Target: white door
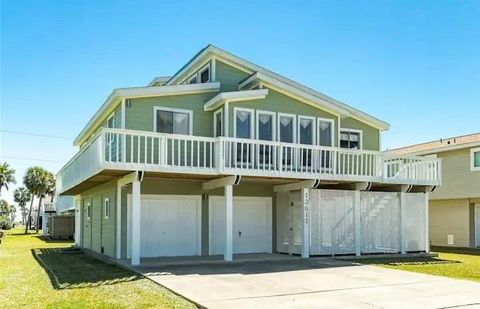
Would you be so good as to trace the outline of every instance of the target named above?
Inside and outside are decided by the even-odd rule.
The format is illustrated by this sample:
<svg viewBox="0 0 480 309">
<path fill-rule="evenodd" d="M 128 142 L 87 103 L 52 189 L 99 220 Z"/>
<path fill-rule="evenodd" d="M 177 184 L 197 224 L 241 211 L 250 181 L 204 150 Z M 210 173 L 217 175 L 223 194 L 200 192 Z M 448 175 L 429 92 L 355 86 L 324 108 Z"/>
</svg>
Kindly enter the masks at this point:
<svg viewBox="0 0 480 309">
<path fill-rule="evenodd" d="M 272 253 L 272 203 L 271 198 L 265 197 L 233 197 L 233 253 Z M 225 199 L 222 197 L 211 196 L 209 202 L 209 255 L 223 254 L 225 246 Z"/>
<path fill-rule="evenodd" d="M 186 256 L 201 255 L 201 196 L 165 195 L 142 195 L 141 202 L 141 246 L 140 253 L 141 257 L 180 256 Z M 129 218 L 131 218 L 131 195 L 129 195 L 128 202 L 128 210 Z M 130 236 L 131 226 L 131 220 L 129 220 L 128 229 L 128 236 Z M 130 248 L 130 237 L 128 237 L 128 249 Z M 128 250 L 128 256 L 130 255 L 130 250 Z"/>
<path fill-rule="evenodd" d="M 475 238 L 476 246 L 479 247 L 480 247 L 480 204 L 476 203 L 478 204 L 475 204 L 475 226 L 476 234 Z"/>
</svg>

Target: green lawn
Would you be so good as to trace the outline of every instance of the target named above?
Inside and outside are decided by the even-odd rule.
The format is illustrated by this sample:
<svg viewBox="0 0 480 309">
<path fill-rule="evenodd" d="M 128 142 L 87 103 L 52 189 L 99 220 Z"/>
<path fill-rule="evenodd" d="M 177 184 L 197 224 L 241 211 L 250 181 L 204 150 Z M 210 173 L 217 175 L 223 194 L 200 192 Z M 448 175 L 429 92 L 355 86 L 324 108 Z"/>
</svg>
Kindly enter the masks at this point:
<svg viewBox="0 0 480 309">
<path fill-rule="evenodd" d="M 24 235 L 20 228 L 9 231 L 0 246 L 0 308 L 17 308 L 21 307 L 34 308 L 147 308 L 195 308 L 193 304 L 148 280 L 121 268 L 101 262 L 82 254 L 61 254 L 61 248 L 69 247 L 73 243 L 62 241 L 44 241 L 35 234 Z"/>
<path fill-rule="evenodd" d="M 480 249 L 465 249 L 455 248 L 433 247 L 430 249 L 440 255 L 436 258 L 402 258 L 382 259 L 358 260 L 359 263 L 366 264 L 372 264 L 393 269 L 398 269 L 434 275 L 443 276 L 459 279 L 471 280 L 480 282 Z"/>
</svg>

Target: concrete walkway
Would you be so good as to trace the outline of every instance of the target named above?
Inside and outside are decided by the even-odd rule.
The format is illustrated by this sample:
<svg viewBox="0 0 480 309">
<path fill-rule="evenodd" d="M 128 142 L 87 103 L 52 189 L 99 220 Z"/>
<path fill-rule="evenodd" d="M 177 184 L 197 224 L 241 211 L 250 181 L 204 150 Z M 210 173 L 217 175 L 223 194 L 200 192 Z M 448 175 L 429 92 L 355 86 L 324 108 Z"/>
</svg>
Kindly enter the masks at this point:
<svg viewBox="0 0 480 309">
<path fill-rule="evenodd" d="M 392 270 L 374 266 L 358 265 L 349 262 L 324 258 L 304 260 L 284 260 L 236 263 L 228 264 L 224 263 L 192 265 L 173 265 L 161 267 L 141 267 L 136 270 L 162 285 L 199 304 L 208 308 L 334 308 L 470 308 L 480 308 L 480 283 L 452 279 L 397 270 Z"/>
</svg>

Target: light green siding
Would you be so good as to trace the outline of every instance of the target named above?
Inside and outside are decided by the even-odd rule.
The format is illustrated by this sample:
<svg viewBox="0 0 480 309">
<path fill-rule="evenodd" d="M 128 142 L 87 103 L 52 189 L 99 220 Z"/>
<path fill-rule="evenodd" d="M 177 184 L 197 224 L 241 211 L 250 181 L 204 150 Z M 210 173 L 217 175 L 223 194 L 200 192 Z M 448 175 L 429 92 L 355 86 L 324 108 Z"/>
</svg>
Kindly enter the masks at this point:
<svg viewBox="0 0 480 309">
<path fill-rule="evenodd" d="M 115 209 L 115 205 L 116 187 L 115 182 L 110 182 L 96 187 L 82 193 L 81 195 L 83 202 L 83 213 L 84 217 L 82 219 L 83 223 L 82 240 L 83 247 L 90 249 L 101 254 L 103 246 L 103 253 L 113 257 L 115 253 L 115 226 L 116 222 Z M 109 219 L 105 219 L 103 202 L 106 197 L 110 198 L 110 215 Z M 89 201 L 91 202 L 91 218 L 87 220 L 87 213 L 86 206 Z"/>
<path fill-rule="evenodd" d="M 131 101 L 130 107 L 126 108 L 126 129 L 148 131 L 153 131 L 154 127 L 154 108 L 155 106 L 189 110 L 193 111 L 193 135 L 211 137 L 213 134 L 213 112 L 204 112 L 204 103 L 217 94 L 218 93 L 203 93 L 201 94 L 194 94 L 171 96 L 166 96 L 149 98 L 133 99 Z"/>
<path fill-rule="evenodd" d="M 246 78 L 251 75 L 226 64 L 221 61 L 217 60 L 216 63 L 216 81 L 221 82 L 221 91 L 237 91 L 239 83 L 246 79 Z"/>
<path fill-rule="evenodd" d="M 282 113 L 295 114 L 297 115 L 310 116 L 330 119 L 334 121 L 334 146 L 337 146 L 338 134 L 337 136 L 338 117 L 332 114 L 285 95 L 273 90 L 269 89 L 269 93 L 265 99 L 261 99 L 241 102 L 231 103 L 229 105 L 229 136 L 233 137 L 234 119 L 234 107 L 244 108 Z"/>
<path fill-rule="evenodd" d="M 379 138 L 380 133 L 378 129 L 368 125 L 353 118 L 349 117 L 341 119 L 340 124 L 340 128 L 350 129 L 354 129 L 361 130 L 363 139 L 362 144 L 362 149 L 376 151 L 380 151 Z"/>
</svg>

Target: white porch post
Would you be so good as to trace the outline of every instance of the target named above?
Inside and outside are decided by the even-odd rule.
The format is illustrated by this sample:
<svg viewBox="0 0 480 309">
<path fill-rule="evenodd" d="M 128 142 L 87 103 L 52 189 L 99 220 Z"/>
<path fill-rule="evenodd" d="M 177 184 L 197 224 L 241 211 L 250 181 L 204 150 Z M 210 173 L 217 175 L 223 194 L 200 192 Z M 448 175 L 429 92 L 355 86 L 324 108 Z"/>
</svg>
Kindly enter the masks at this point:
<svg viewBox="0 0 480 309">
<path fill-rule="evenodd" d="M 361 209 L 361 194 L 360 190 L 355 190 L 354 193 L 354 234 L 355 248 L 355 252 L 356 256 L 360 256 L 361 254 L 361 227 L 360 229 L 361 223 L 360 211 Z"/>
<path fill-rule="evenodd" d="M 306 188 L 301 189 L 302 201 L 302 215 L 303 219 L 302 230 L 302 245 L 301 258 L 309 258 L 310 240 L 310 205 L 309 190 L 310 189 Z"/>
<path fill-rule="evenodd" d="M 400 206 L 400 248 L 401 254 L 405 254 L 406 252 L 407 241 L 406 234 L 406 197 L 406 193 L 402 191 L 399 196 Z"/>
<path fill-rule="evenodd" d="M 132 220 L 131 243 L 131 265 L 140 265 L 140 229 L 141 207 L 141 198 L 140 181 L 136 180 L 132 182 Z"/>
<path fill-rule="evenodd" d="M 121 257 L 121 226 L 122 228 L 121 221 L 121 193 L 122 187 L 121 185 L 117 185 L 116 204 L 116 251 L 115 255 L 116 259 L 120 259 Z"/>
<path fill-rule="evenodd" d="M 233 261 L 233 189 L 232 185 L 229 184 L 224 186 L 225 203 L 226 211 L 225 210 L 226 216 L 225 220 L 226 234 L 226 239 L 224 255 L 224 261 Z"/>
<path fill-rule="evenodd" d="M 425 249 L 428 254 L 430 251 L 429 232 L 429 193 L 427 190 L 425 193 Z"/>
</svg>

